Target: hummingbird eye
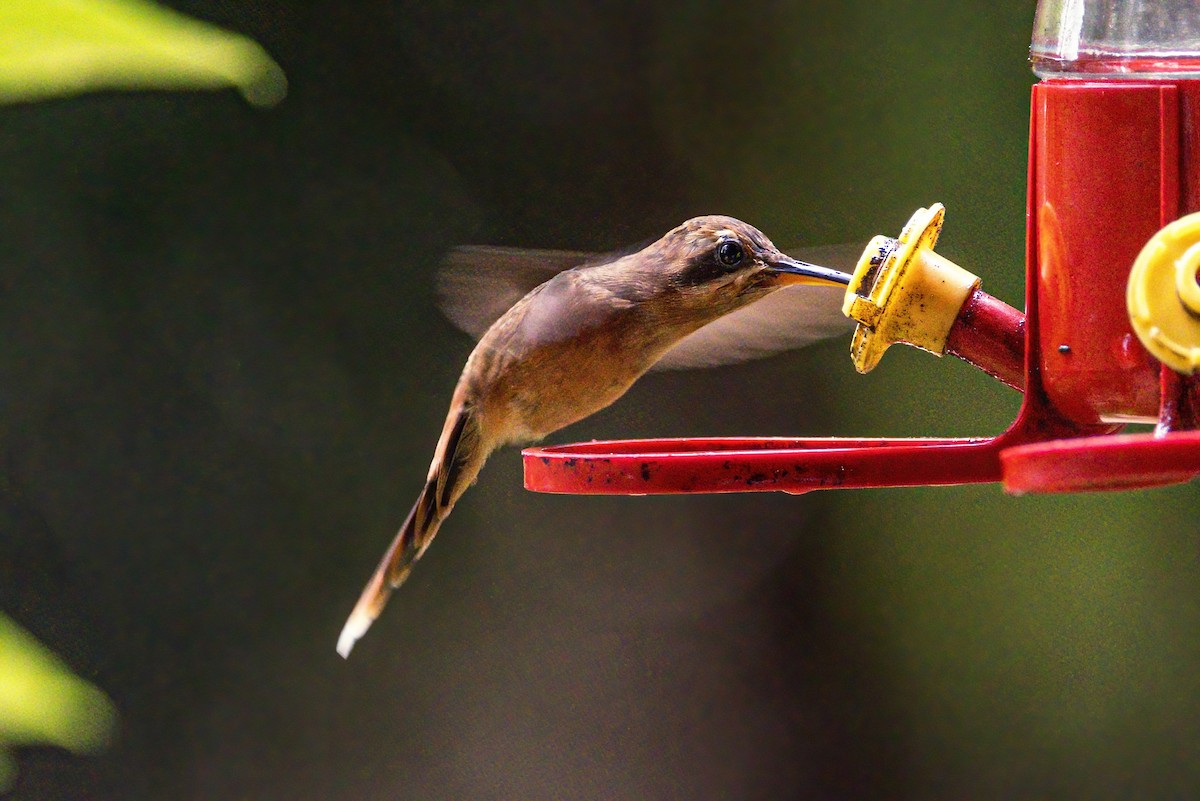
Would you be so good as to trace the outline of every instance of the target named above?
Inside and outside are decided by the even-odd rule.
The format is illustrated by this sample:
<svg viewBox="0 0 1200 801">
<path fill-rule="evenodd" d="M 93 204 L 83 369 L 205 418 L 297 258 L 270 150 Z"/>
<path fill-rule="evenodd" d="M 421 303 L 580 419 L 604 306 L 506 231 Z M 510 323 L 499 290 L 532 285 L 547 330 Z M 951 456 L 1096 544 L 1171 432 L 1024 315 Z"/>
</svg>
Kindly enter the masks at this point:
<svg viewBox="0 0 1200 801">
<path fill-rule="evenodd" d="M 726 267 L 733 268 L 741 264 L 744 258 L 744 251 L 740 243 L 732 240 L 726 240 L 717 245 L 716 252 L 716 256 L 719 263 Z"/>
</svg>

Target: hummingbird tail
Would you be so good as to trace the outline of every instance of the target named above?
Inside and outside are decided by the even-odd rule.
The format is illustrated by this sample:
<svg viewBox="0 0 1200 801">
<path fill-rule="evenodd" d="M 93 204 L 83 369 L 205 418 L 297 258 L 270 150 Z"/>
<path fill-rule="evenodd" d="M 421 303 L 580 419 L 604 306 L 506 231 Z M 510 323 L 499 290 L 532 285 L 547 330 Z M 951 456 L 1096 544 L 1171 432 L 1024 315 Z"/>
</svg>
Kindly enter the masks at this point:
<svg viewBox="0 0 1200 801">
<path fill-rule="evenodd" d="M 392 591 L 406 580 L 415 562 L 422 556 L 459 497 L 474 481 L 490 450 L 481 440 L 478 420 L 464 404 L 456 404 L 447 419 L 427 482 L 408 516 L 385 553 L 345 624 L 338 640 L 337 651 L 343 658 L 347 658 L 356 641 L 363 636 L 382 611 Z"/>
<path fill-rule="evenodd" d="M 435 480 L 429 480 L 401 528 L 386 551 L 346 622 L 338 639 L 337 652 L 347 659 L 356 641 L 364 635 L 383 610 L 393 590 L 398 587 L 407 579 L 413 565 L 423 552 L 425 546 L 434 535 L 444 515 L 439 514 L 436 501 L 437 489 Z"/>
</svg>

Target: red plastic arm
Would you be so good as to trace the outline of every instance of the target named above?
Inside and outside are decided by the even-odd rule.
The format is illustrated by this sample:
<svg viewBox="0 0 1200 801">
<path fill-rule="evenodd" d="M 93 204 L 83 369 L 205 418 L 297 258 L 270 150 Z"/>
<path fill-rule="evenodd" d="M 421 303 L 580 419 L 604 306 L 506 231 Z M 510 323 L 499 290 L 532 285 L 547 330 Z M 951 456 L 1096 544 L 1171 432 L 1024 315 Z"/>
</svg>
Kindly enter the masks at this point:
<svg viewBox="0 0 1200 801">
<path fill-rule="evenodd" d="M 947 338 L 946 351 L 979 368 L 1013 388 L 1023 392 L 1025 386 L 1025 370 L 1024 359 L 1026 324 L 1025 315 L 1007 304 L 976 288 L 967 299 Z"/>
</svg>

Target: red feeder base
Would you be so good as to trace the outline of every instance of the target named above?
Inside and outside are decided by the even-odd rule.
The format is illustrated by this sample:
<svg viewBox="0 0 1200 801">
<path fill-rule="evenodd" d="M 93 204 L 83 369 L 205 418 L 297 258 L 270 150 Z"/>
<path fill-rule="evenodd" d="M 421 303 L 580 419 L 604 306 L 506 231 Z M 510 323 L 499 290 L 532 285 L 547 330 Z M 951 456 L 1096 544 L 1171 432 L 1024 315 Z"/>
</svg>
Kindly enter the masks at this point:
<svg viewBox="0 0 1200 801">
<path fill-rule="evenodd" d="M 998 480 L 996 439 L 723 438 L 719 439 L 667 439 L 603 441 L 524 450 L 525 488 L 541 492 L 583 494 L 660 494 L 777 491 L 799 494 L 819 489 L 956 484 Z"/>
<path fill-rule="evenodd" d="M 1044 442 L 1009 448 L 1001 453 L 1002 479 L 1005 490 L 1016 494 L 1131 489 L 1182 483 L 1200 476 L 1200 430 L 1158 436 L 1151 434 L 1114 435 Z"/>
</svg>

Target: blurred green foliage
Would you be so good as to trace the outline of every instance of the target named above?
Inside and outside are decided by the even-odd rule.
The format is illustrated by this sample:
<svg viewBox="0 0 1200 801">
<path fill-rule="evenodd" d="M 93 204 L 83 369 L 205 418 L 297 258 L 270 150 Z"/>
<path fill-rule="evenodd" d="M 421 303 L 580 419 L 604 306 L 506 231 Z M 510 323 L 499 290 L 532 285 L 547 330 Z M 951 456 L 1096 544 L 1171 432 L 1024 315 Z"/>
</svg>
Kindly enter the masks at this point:
<svg viewBox="0 0 1200 801">
<path fill-rule="evenodd" d="M 247 38 L 198 21 L 145 0 L 9 0 L 0 4 L 0 102 L 17 102 L 103 89 L 171 88 L 178 89 L 237 87 L 251 104 L 270 106 L 281 100 L 287 88 L 283 72 L 259 45 Z"/>
<path fill-rule="evenodd" d="M 286 92 L 285 76 L 264 50 L 252 41 L 142 0 L 14 0 L 0 4 L 0 103 L 30 101 L 100 89 L 236 87 L 253 105 L 274 105 Z M 12 746 L 50 743 L 75 752 L 92 752 L 107 745 L 116 721 L 115 707 L 103 692 L 76 676 L 24 630 L 0 614 L 0 792 L 9 787 L 17 767 L 7 749 Z"/>
<path fill-rule="evenodd" d="M 87 682 L 75 676 L 55 657 L 26 632 L 4 616 L 0 614 L 0 792 L 8 787 L 15 774 L 15 764 L 6 750 L 13 745 L 52 744 L 77 752 L 91 752 L 104 747 L 111 739 L 116 718 L 115 709 L 105 694 Z"/>
</svg>

